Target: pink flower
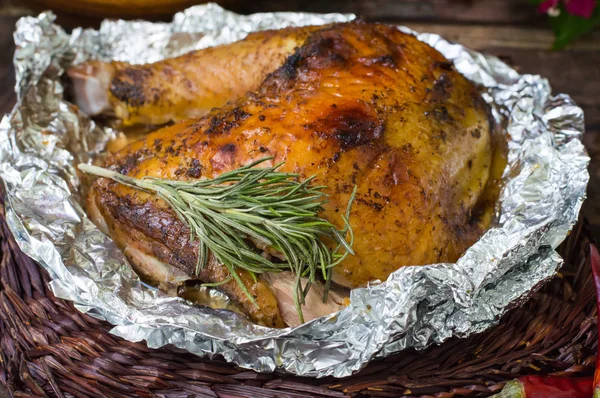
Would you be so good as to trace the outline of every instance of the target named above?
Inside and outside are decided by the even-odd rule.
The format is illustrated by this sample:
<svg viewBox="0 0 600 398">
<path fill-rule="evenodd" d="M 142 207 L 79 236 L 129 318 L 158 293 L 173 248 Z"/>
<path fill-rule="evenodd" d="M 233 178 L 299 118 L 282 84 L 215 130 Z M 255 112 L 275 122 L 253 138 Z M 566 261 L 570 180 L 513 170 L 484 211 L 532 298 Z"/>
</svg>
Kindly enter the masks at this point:
<svg viewBox="0 0 600 398">
<path fill-rule="evenodd" d="M 596 5 L 596 0 L 562 0 L 568 13 L 585 18 L 590 18 Z M 538 11 L 542 13 L 547 13 L 552 16 L 557 16 L 560 12 L 558 7 L 561 0 L 547 0 L 539 5 Z"/>
</svg>

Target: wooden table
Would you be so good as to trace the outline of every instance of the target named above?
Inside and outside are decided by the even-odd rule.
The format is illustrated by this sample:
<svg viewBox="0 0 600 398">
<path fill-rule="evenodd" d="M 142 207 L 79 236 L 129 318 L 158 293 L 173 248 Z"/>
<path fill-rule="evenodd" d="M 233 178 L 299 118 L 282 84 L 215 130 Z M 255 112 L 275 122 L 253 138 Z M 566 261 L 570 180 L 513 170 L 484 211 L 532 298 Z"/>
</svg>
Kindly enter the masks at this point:
<svg viewBox="0 0 600 398">
<path fill-rule="evenodd" d="M 253 1 L 230 0 L 220 3 L 231 10 L 243 13 L 270 11 L 348 12 L 362 15 L 365 19 L 403 24 L 418 31 L 434 32 L 478 50 L 499 56 L 522 72 L 543 75 L 549 79 L 555 92 L 569 93 L 584 110 L 587 130 L 584 141 L 592 159 L 590 167 L 591 180 L 588 190 L 588 198 L 584 205 L 583 214 L 590 222 L 596 238 L 600 238 L 600 31 L 595 32 L 563 51 L 551 51 L 552 35 L 544 16 L 536 14 L 535 8 L 521 0 L 488 0 L 484 1 L 452 0 L 329 0 L 300 0 L 278 1 L 259 0 Z M 0 0 L 0 112 L 7 112 L 14 103 L 12 56 L 14 49 L 12 34 L 15 22 L 21 15 L 32 12 L 15 0 Z M 67 24 L 77 20 L 72 17 L 61 16 Z"/>
</svg>

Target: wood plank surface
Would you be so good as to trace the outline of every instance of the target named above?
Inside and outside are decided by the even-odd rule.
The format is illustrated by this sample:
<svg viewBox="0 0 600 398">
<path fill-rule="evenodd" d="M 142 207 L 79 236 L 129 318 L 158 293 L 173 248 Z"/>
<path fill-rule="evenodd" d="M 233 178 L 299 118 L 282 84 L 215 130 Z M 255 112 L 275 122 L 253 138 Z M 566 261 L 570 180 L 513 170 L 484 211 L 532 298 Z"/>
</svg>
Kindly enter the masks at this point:
<svg viewBox="0 0 600 398">
<path fill-rule="evenodd" d="M 12 63 L 12 56 L 14 52 L 14 43 L 12 35 L 16 18 L 8 16 L 0 16 L 0 115 L 6 112 L 11 108 L 14 103 L 14 71 Z"/>
<path fill-rule="evenodd" d="M 292 11 L 353 13 L 359 15 L 368 20 L 386 21 L 411 20 L 434 21 L 448 23 L 460 22 L 493 23 L 515 23 L 542 24 L 544 19 L 535 13 L 535 6 L 520 0 L 404 0 L 371 0 L 367 1 L 355 0 L 294 0 L 284 1 L 262 0 L 249 1 L 239 0 L 228 0 L 219 2 L 233 11 L 245 13 L 268 11 Z"/>
<path fill-rule="evenodd" d="M 359 15 L 368 20 L 389 21 L 406 20 L 433 21 L 440 23 L 452 23 L 459 22 L 470 23 L 521 24 L 530 26 L 544 24 L 544 17 L 539 15 L 535 11 L 535 6 L 524 0 L 251 0 L 219 0 L 215 1 L 233 12 L 244 13 L 284 11 L 298 11 L 322 13 L 327 12 L 353 13 Z M 85 1 L 80 0 L 0 0 L 0 4 L 8 5 L 12 10 L 27 7 L 37 9 L 60 9 L 64 12 L 83 9 Z M 204 3 L 199 0 L 177 0 L 173 4 L 181 4 Z M 135 9 L 130 9 L 128 15 L 135 14 Z M 101 4 L 101 0 L 94 0 L 95 5 Z M 172 12 L 162 17 L 167 19 Z M 127 0 L 123 0 L 120 4 L 126 4 Z"/>
<path fill-rule="evenodd" d="M 437 33 L 449 39 L 500 57 L 523 73 L 539 74 L 548 78 L 554 91 L 570 94 L 585 111 L 587 132 L 583 140 L 593 160 L 590 167 L 591 180 L 588 191 L 588 199 L 584 205 L 583 213 L 592 225 L 596 238 L 600 237 L 600 32 L 595 32 L 563 51 L 550 51 L 553 35 L 542 16 L 536 14 L 534 7 L 521 0 L 488 0 L 484 1 L 468 0 L 372 0 L 368 1 L 350 0 L 291 0 L 287 1 L 259 0 L 253 1 L 229 0 L 220 3 L 233 11 L 244 13 L 274 11 L 346 12 L 361 14 L 365 19 L 391 22 L 406 25 L 415 30 Z M 13 27 L 18 15 L 26 13 L 32 2 L 0 0 L 0 111 L 7 112 L 14 102 L 13 88 L 14 74 L 12 67 L 12 56 L 14 49 L 12 38 Z M 82 21 L 82 19 L 69 17 L 66 21 Z"/>
</svg>

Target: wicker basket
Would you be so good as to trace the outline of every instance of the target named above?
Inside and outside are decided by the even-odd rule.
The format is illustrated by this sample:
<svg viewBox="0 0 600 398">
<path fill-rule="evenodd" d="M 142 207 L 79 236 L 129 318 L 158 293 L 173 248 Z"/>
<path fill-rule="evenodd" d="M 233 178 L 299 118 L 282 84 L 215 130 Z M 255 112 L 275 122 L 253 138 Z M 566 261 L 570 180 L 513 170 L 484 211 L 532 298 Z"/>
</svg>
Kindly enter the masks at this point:
<svg viewBox="0 0 600 398">
<path fill-rule="evenodd" d="M 257 373 L 237 368 L 221 360 L 202 359 L 174 348 L 150 349 L 143 344 L 127 342 L 108 333 L 110 326 L 77 311 L 70 302 L 55 298 L 47 287 L 48 275 L 19 250 L 7 228 L 0 208 L 1 261 L 0 266 L 0 381 L 14 397 L 48 396 L 53 397 L 294 397 L 397 397 L 404 396 L 447 398 L 465 396 L 487 396 L 500 390 L 506 381 L 523 374 L 588 375 L 592 373 L 596 349 L 597 334 L 594 292 L 588 260 L 588 232 L 581 222 L 559 249 L 566 262 L 559 275 L 521 307 L 510 311 L 493 330 L 468 339 L 455 339 L 422 352 L 407 351 L 384 360 L 374 362 L 357 375 L 344 379 L 314 379 Z"/>
</svg>

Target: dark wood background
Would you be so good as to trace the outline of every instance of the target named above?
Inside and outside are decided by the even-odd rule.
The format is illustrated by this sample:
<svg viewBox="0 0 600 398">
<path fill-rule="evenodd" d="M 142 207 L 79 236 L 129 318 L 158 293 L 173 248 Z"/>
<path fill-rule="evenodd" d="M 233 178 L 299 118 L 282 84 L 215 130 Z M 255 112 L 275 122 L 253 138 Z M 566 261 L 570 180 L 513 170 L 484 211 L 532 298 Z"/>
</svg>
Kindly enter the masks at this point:
<svg viewBox="0 0 600 398">
<path fill-rule="evenodd" d="M 537 15 L 535 8 L 525 0 L 331 0 L 257 0 L 253 1 L 230 0 L 219 2 L 226 8 L 243 13 L 274 11 L 349 12 L 363 16 L 367 20 L 384 21 L 407 25 L 415 30 L 434 32 L 478 50 L 496 55 L 525 73 L 541 74 L 549 79 L 555 92 L 569 93 L 585 111 L 587 131 L 584 140 L 592 159 L 590 167 L 591 180 L 583 213 L 592 225 L 596 238 L 600 238 L 600 32 L 593 32 L 564 51 L 551 51 L 552 34 L 543 15 Z M 12 34 L 16 20 L 21 16 L 34 13 L 44 6 L 42 0 L 19 1 L 15 0 L 0 0 L 0 112 L 8 112 L 14 103 L 12 56 L 14 49 Z M 66 25 L 95 24 L 94 20 L 77 16 L 61 14 L 58 19 Z"/>
</svg>

